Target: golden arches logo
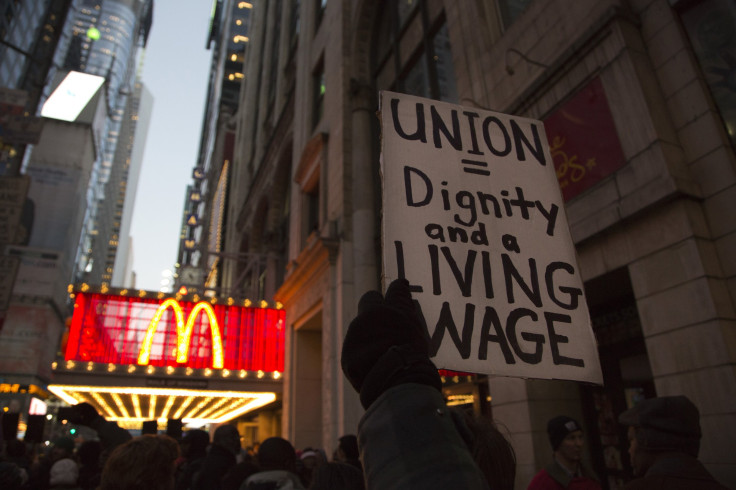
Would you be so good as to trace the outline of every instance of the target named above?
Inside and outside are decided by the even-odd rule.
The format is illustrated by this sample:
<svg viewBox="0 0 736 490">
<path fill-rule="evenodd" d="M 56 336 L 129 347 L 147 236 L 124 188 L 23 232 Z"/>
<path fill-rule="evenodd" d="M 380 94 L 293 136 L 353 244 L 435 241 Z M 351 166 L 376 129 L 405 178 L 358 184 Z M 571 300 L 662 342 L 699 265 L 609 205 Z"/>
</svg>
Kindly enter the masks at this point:
<svg viewBox="0 0 736 490">
<path fill-rule="evenodd" d="M 169 298 L 160 304 L 149 324 L 139 354 L 137 364 L 146 366 L 149 362 L 154 335 L 158 324 L 166 309 L 171 307 L 175 315 L 177 328 L 177 363 L 185 363 L 188 359 L 189 346 L 195 320 L 202 310 L 208 316 L 212 340 L 212 346 L 213 368 L 220 369 L 224 367 L 222 342 L 218 323 L 211 305 L 203 301 L 196 304 L 189 315 L 185 324 L 182 308 L 175 299 Z"/>
</svg>

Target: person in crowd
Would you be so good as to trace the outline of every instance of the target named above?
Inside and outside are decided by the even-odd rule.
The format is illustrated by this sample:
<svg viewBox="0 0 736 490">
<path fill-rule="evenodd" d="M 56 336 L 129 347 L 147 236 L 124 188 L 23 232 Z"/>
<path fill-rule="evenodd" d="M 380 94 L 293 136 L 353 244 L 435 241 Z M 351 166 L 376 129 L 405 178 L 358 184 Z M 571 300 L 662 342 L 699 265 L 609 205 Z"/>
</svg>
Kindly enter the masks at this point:
<svg viewBox="0 0 736 490">
<path fill-rule="evenodd" d="M 635 478 L 624 487 L 628 490 L 653 490 L 657 489 L 678 490 L 727 490 L 706 469 L 698 459 L 701 435 L 699 410 L 691 400 L 684 395 L 659 397 L 645 400 L 619 415 L 619 423 L 628 427 L 629 455 Z"/>
<path fill-rule="evenodd" d="M 304 488 L 296 472 L 296 451 L 290 442 L 280 437 L 271 437 L 263 441 L 260 445 L 257 457 L 260 470 L 246 479 L 240 488 L 244 490 L 303 490 Z"/>
<path fill-rule="evenodd" d="M 205 431 L 196 429 L 186 431 L 180 442 L 181 456 L 176 467 L 175 486 L 176 490 L 189 490 L 195 476 L 201 468 L 207 453 L 207 448 L 210 443 L 209 434 Z"/>
<path fill-rule="evenodd" d="M 118 446 L 128 441 L 132 438 L 131 434 L 126 430 L 118 426 L 116 422 L 107 420 L 99 414 L 91 404 L 84 402 L 71 407 L 68 421 L 74 424 L 86 426 L 94 430 L 97 434 L 103 449 L 100 458 L 100 464 L 104 466 L 104 463 L 108 455 Z"/>
<path fill-rule="evenodd" d="M 27 484 L 28 488 L 36 490 L 48 490 L 49 480 L 49 472 L 52 464 L 51 457 L 52 448 L 41 446 L 32 460 L 29 473 L 29 480 Z"/>
<path fill-rule="evenodd" d="M 358 439 L 367 488 L 384 490 L 413 488 L 432 489 L 462 488 L 469 490 L 490 488 L 458 430 L 442 395 L 440 375 L 429 357 L 429 337 L 422 324 L 411 296 L 409 282 L 400 278 L 390 284 L 384 296 L 375 290 L 365 293 L 359 301 L 358 314 L 349 327 L 342 346 L 341 365 L 344 374 L 359 395 L 360 401 L 366 411 L 358 426 Z"/>
<path fill-rule="evenodd" d="M 260 470 L 260 469 L 254 457 L 246 456 L 243 460 L 237 463 L 226 473 L 222 480 L 222 490 L 239 490 L 241 486 L 246 479 Z"/>
<path fill-rule="evenodd" d="M 220 490 L 222 487 L 222 479 L 229 470 L 236 465 L 236 457 L 239 453 L 241 448 L 240 436 L 235 426 L 227 424 L 220 426 L 215 430 L 212 443 L 207 454 L 202 462 L 201 469 L 194 477 L 191 488 L 194 490 Z"/>
<path fill-rule="evenodd" d="M 309 490 L 331 490 L 335 489 L 348 490 L 365 490 L 365 486 L 362 471 L 357 468 L 353 465 L 339 462 L 328 462 L 319 466 L 315 469 Z"/>
<path fill-rule="evenodd" d="M 100 490 L 174 490 L 174 469 L 175 462 L 179 455 L 179 446 L 173 438 L 162 434 L 158 435 L 147 434 L 132 439 L 116 447 L 109 456 L 104 466 L 99 487 Z"/>
<path fill-rule="evenodd" d="M 484 475 L 492 490 L 514 490 L 516 467 L 516 459 L 515 452 L 511 444 L 501 432 L 495 423 L 489 418 L 482 416 L 477 416 L 465 410 L 454 408 L 451 413 L 455 418 L 455 426 L 471 452 L 474 461 Z"/>
<path fill-rule="evenodd" d="M 51 466 L 49 472 L 49 490 L 62 489 L 77 488 L 79 469 L 74 455 L 75 445 L 74 440 L 68 437 L 61 437 L 54 440 L 51 452 Z"/>
<path fill-rule="evenodd" d="M 357 437 L 351 433 L 338 438 L 338 445 L 333 459 L 338 462 L 349 464 L 354 466 L 362 472 L 363 472 L 362 463 L 361 465 Z"/>
<path fill-rule="evenodd" d="M 565 489 L 586 490 L 602 490 L 596 475 L 583 464 L 583 449 L 585 440 L 582 428 L 576 420 L 562 414 L 548 421 L 547 428 L 550 443 L 553 450 L 553 461 L 546 467 L 540 470 L 534 477 L 528 486 L 528 490 L 561 490 Z"/>
<path fill-rule="evenodd" d="M 314 472 L 318 466 L 325 463 L 319 450 L 314 449 L 309 446 L 298 454 L 297 461 L 297 472 L 304 487 L 309 487 Z"/>
<path fill-rule="evenodd" d="M 22 441 L 17 439 L 12 439 L 6 442 L 6 455 L 7 453 L 6 461 L 10 462 L 16 465 L 20 470 L 24 485 L 28 482 L 30 474 L 31 464 L 31 459 L 28 457 L 26 444 Z"/>
<path fill-rule="evenodd" d="M 79 447 L 76 454 L 79 465 L 79 477 L 78 481 L 79 487 L 83 490 L 94 490 L 99 486 L 102 470 L 100 463 L 100 459 L 102 452 L 102 444 L 96 440 L 89 440 L 83 442 Z"/>
<path fill-rule="evenodd" d="M 21 490 L 24 483 L 23 475 L 20 468 L 16 464 L 9 461 L 0 461 L 0 488 L 4 490 Z"/>
</svg>

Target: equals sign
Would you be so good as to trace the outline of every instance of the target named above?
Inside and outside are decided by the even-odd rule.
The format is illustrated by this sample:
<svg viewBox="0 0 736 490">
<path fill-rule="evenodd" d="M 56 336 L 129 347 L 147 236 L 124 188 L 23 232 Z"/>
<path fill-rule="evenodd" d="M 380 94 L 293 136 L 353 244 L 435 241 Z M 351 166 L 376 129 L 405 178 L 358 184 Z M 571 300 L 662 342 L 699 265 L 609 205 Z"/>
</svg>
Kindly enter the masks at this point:
<svg viewBox="0 0 736 490">
<path fill-rule="evenodd" d="M 483 175 L 490 175 L 490 171 L 481 169 L 475 167 L 488 167 L 487 163 L 483 161 L 479 161 L 466 159 L 462 159 L 461 162 L 465 165 L 470 165 L 475 166 L 473 167 L 466 167 L 462 169 L 468 173 Z"/>
</svg>

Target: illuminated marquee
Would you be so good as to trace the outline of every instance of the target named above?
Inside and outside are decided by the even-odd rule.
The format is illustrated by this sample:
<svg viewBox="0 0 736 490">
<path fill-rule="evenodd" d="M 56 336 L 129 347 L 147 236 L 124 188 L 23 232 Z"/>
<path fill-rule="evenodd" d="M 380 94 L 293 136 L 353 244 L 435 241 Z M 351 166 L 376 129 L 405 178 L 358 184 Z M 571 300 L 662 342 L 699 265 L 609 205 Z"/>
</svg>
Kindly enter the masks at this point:
<svg viewBox="0 0 736 490">
<path fill-rule="evenodd" d="M 159 300 L 150 298 L 82 292 L 75 295 L 75 306 L 65 352 L 65 360 L 128 365 L 132 364 L 171 367 L 205 368 L 273 372 L 283 372 L 284 352 L 284 311 L 279 309 L 242 307 L 231 304 L 214 304 L 204 301 L 179 301 L 173 298 Z"/>
<path fill-rule="evenodd" d="M 217 319 L 211 306 L 206 302 L 198 302 L 191 311 L 185 325 L 181 307 L 176 299 L 169 298 L 160 305 L 150 322 L 138 356 L 137 364 L 148 365 L 154 336 L 158 324 L 166 311 L 170 306 L 175 314 L 177 338 L 176 363 L 187 363 L 189 346 L 195 321 L 200 310 L 206 312 L 209 322 L 212 340 L 212 346 L 213 368 L 219 369 L 223 368 L 223 361 L 222 342 Z"/>
</svg>

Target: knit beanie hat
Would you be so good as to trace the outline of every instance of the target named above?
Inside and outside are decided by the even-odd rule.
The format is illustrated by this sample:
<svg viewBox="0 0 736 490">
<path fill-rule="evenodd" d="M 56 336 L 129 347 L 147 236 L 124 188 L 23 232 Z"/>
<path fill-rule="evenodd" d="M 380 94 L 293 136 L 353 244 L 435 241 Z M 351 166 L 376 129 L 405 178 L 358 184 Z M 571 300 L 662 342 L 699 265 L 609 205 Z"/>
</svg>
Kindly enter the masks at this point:
<svg viewBox="0 0 736 490">
<path fill-rule="evenodd" d="M 550 442 L 553 450 L 557 450 L 561 443 L 569 433 L 581 430 L 583 429 L 576 420 L 570 417 L 562 415 L 549 420 L 547 426 L 547 430 Z"/>
<path fill-rule="evenodd" d="M 647 449 L 656 451 L 669 450 L 679 450 L 684 451 L 696 457 L 699 451 L 700 439 L 702 434 L 699 422 L 699 412 L 696 406 L 686 397 L 681 395 L 660 397 L 645 400 L 620 415 L 618 420 L 622 425 L 637 427 L 637 441 L 640 446 Z"/>
</svg>

